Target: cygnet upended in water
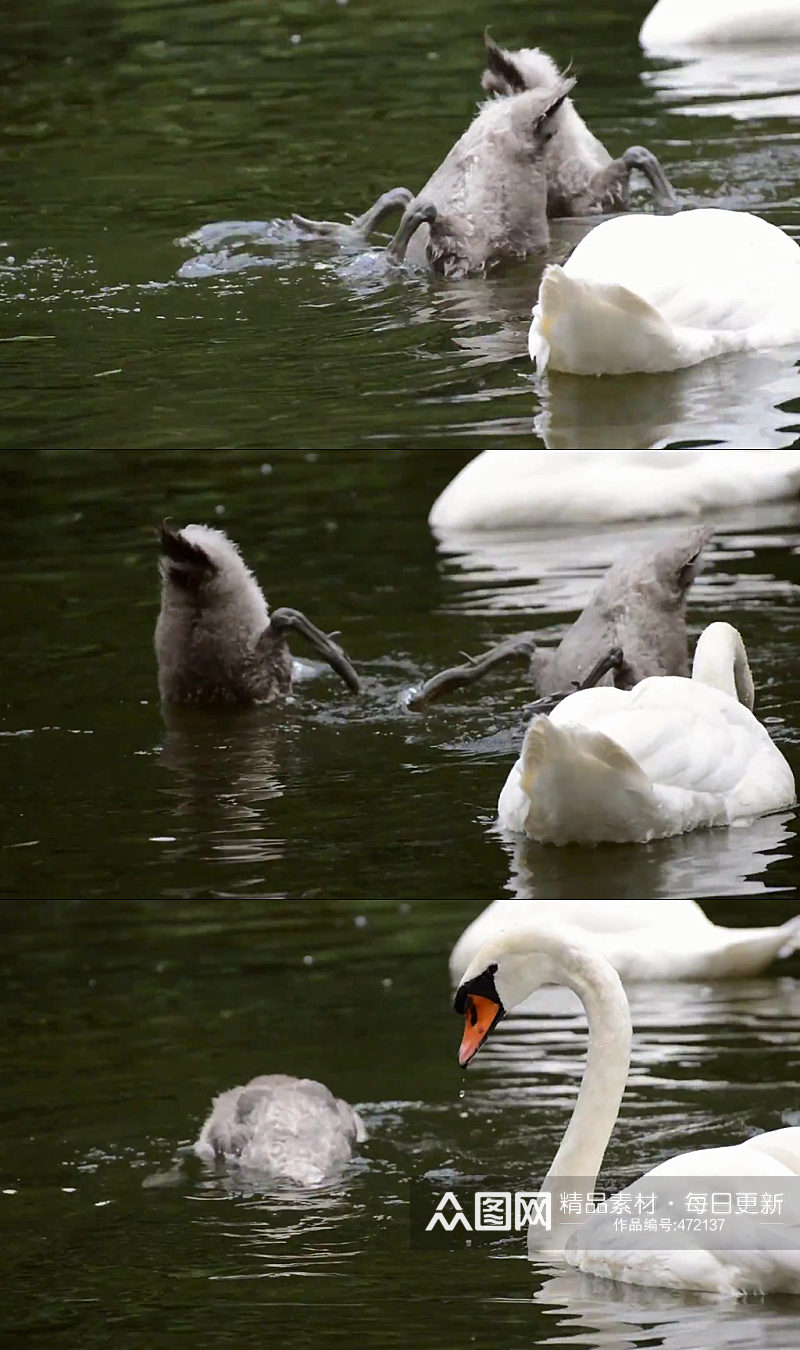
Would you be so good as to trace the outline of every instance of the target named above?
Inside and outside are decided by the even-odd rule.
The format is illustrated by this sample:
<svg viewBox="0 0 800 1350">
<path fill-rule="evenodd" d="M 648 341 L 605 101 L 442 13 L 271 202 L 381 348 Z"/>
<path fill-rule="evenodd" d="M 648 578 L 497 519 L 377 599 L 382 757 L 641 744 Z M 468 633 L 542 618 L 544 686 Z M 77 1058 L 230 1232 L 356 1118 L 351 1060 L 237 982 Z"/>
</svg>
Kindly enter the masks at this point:
<svg viewBox="0 0 800 1350">
<path fill-rule="evenodd" d="M 643 147 L 632 146 L 616 161 L 589 130 L 568 97 L 575 81 L 560 74 L 552 59 L 538 49 L 504 51 L 486 35 L 487 63 L 482 85 L 494 96 L 480 106 L 475 118 L 416 196 L 402 186 L 384 192 L 368 210 L 349 225 L 293 215 L 294 222 L 305 230 L 359 243 L 393 210 L 404 208 L 403 218 L 385 253 L 393 263 L 409 262 L 454 279 L 485 272 L 503 260 L 521 259 L 549 245 L 548 218 L 625 208 L 630 170 L 638 168 L 649 178 L 661 205 L 675 206 L 676 198 L 655 156 Z"/>
<path fill-rule="evenodd" d="M 241 557 L 236 544 L 217 528 L 191 524 L 175 532 L 165 522 L 160 529 L 162 594 L 155 638 L 160 696 L 165 703 L 203 705 L 247 705 L 274 700 L 291 690 L 292 660 L 287 638 L 292 630 L 305 637 L 355 694 L 360 690 L 360 680 L 348 657 L 332 638 L 319 630 L 299 611 L 283 608 L 270 613 L 261 588 Z"/>
<path fill-rule="evenodd" d="M 296 224 L 310 231 L 356 241 L 365 239 L 387 213 L 399 206 L 405 207 L 400 225 L 385 252 L 393 263 L 407 262 L 455 279 L 483 273 L 504 260 L 519 259 L 546 248 L 550 240 L 547 218 L 547 185 L 543 168 L 543 150 L 553 133 L 554 117 L 575 82 L 564 78 L 554 69 L 553 78 L 546 87 L 516 91 L 508 98 L 488 100 L 415 197 L 405 187 L 390 190 L 350 226 L 293 215 Z"/>
<path fill-rule="evenodd" d="M 216 1097 L 211 1111 L 193 1148 L 196 1155 L 207 1162 L 223 1162 L 303 1185 L 319 1184 L 352 1158 L 354 1145 L 368 1138 L 363 1121 L 356 1111 L 317 1080 L 274 1074 L 259 1076 Z"/>
<path fill-rule="evenodd" d="M 631 146 L 615 161 L 599 139 L 592 133 L 570 99 L 566 97 L 552 116 L 551 134 L 543 149 L 543 164 L 547 187 L 547 216 L 553 218 L 623 210 L 627 207 L 630 173 L 636 168 L 648 178 L 660 205 L 675 207 L 677 200 L 657 158 L 643 146 Z M 485 37 L 487 65 L 482 78 L 483 90 L 505 97 L 512 97 L 526 90 L 544 92 L 560 77 L 553 59 L 539 48 L 525 48 L 513 51 L 500 48 L 487 33 Z"/>
</svg>

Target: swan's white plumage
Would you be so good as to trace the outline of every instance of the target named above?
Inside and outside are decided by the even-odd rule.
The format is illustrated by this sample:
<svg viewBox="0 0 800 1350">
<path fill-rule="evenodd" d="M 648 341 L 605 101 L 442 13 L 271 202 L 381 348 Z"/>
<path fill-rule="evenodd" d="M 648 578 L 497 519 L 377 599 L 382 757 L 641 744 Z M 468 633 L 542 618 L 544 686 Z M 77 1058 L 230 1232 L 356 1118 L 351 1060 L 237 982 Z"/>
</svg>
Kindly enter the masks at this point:
<svg viewBox="0 0 800 1350">
<path fill-rule="evenodd" d="M 776 957 L 785 958 L 800 946 L 800 917 L 780 926 L 751 929 L 722 927 L 712 923 L 694 900 L 587 901 L 502 899 L 493 902 L 466 928 L 452 950 L 450 961 L 451 981 L 456 988 L 480 948 L 508 931 L 526 929 L 539 922 L 554 922 L 574 925 L 615 968 L 623 980 L 672 980 L 717 979 L 751 976 L 765 969 Z"/>
<path fill-rule="evenodd" d="M 715 623 L 705 630 L 696 649 L 692 679 L 664 675 L 645 679 L 629 691 L 606 687 L 578 691 L 564 699 L 550 716 L 536 715 L 525 733 L 522 750 L 505 783 L 498 802 L 499 826 L 550 843 L 644 842 L 698 828 L 732 824 L 792 805 L 796 797 L 792 770 L 764 727 L 735 696 L 698 678 L 699 662 L 707 668 L 709 654 L 720 648 L 728 652 L 731 681 L 738 647 L 753 688 L 740 636 L 729 624 Z M 724 672 L 724 659 L 710 664 Z"/>
<path fill-rule="evenodd" d="M 796 495 L 800 490 L 800 450 L 787 450 L 775 455 L 756 450 L 695 450 L 691 451 L 635 450 L 575 451 L 563 450 L 485 450 L 468 463 L 441 493 L 429 513 L 429 524 L 439 531 L 509 529 L 544 524 L 596 522 L 700 513 L 704 510 Z"/>
<path fill-rule="evenodd" d="M 548 367 L 575 374 L 612 374 L 676 370 L 727 352 L 755 350 L 800 342 L 800 247 L 782 230 L 749 213 L 698 208 L 668 216 L 642 215 L 618 216 L 601 224 L 584 237 L 563 267 L 552 263 L 544 272 L 529 334 L 529 353 L 540 371 Z"/>
<path fill-rule="evenodd" d="M 194 1146 L 195 1153 L 206 1162 L 220 1161 L 300 1185 L 316 1185 L 351 1159 L 354 1144 L 366 1139 L 366 1130 L 359 1113 L 317 1081 L 276 1074 L 256 1077 L 247 1084 L 227 1090 L 218 1096 Z"/>
<path fill-rule="evenodd" d="M 800 7 L 795 0 L 712 0 L 658 0 L 642 24 L 639 36 L 641 45 L 647 50 L 660 50 L 666 47 L 694 45 L 800 41 Z"/>
<path fill-rule="evenodd" d="M 586 1013 L 589 1031 L 587 1059 L 577 1100 L 559 1149 L 539 1190 L 555 1194 L 551 1232 L 532 1225 L 527 1232 L 530 1255 L 559 1256 L 586 1273 L 633 1284 L 702 1291 L 723 1296 L 776 1292 L 800 1293 L 800 1223 L 796 1185 L 788 1190 L 780 1226 L 739 1214 L 719 1236 L 712 1231 L 679 1232 L 671 1249 L 644 1236 L 617 1231 L 614 1218 L 620 1207 L 610 1203 L 607 1211 L 572 1223 L 557 1206 L 559 1188 L 593 1192 L 622 1100 L 629 1068 L 632 1030 L 629 1005 L 616 971 L 576 928 L 564 925 L 537 923 L 519 931 L 503 933 L 479 949 L 465 972 L 456 1002 L 466 1013 L 464 1045 L 472 1055 L 495 1025 L 487 1020 L 477 1034 L 469 1006 L 475 981 L 485 997 L 488 980 L 503 1011 L 522 1006 L 544 983 L 563 985 L 578 995 Z M 754 1136 L 737 1145 L 690 1151 L 662 1161 L 621 1193 L 626 1196 L 655 1196 L 652 1212 L 658 1219 L 675 1217 L 664 1178 L 726 1178 L 720 1189 L 725 1193 L 737 1179 L 752 1192 L 753 1178 L 794 1179 L 800 1176 L 800 1128 L 789 1127 Z M 679 1184 L 671 1192 L 684 1204 L 686 1191 Z M 774 1183 L 764 1190 L 781 1191 Z"/>
</svg>

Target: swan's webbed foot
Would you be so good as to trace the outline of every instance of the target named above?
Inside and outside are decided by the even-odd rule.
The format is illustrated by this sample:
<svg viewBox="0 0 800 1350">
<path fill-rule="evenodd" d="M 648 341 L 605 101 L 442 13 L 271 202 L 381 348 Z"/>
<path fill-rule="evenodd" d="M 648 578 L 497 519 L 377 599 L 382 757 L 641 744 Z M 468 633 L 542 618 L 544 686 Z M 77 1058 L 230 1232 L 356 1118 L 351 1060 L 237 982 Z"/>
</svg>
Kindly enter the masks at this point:
<svg viewBox="0 0 800 1350">
<path fill-rule="evenodd" d="M 643 146 L 633 146 L 625 151 L 621 159 L 627 170 L 638 169 L 647 177 L 654 191 L 658 205 L 667 208 L 675 208 L 678 204 L 678 199 L 657 158 Z"/>
<path fill-rule="evenodd" d="M 369 235 L 386 216 L 395 210 L 404 210 L 413 199 L 413 194 L 405 187 L 397 187 L 383 193 L 366 212 L 347 223 L 311 219 L 292 212 L 292 221 L 307 233 L 337 238 L 343 241 L 366 240 Z"/>
<path fill-rule="evenodd" d="M 406 252 L 410 241 L 417 229 L 424 223 L 433 224 L 437 218 L 437 209 L 433 202 L 423 202 L 409 203 L 405 210 L 403 218 L 393 238 L 386 248 L 386 254 L 393 262 L 400 264 L 404 261 Z"/>
<path fill-rule="evenodd" d="M 464 664 L 443 671 L 432 677 L 416 692 L 408 698 L 406 706 L 412 711 L 417 711 L 438 700 L 452 690 L 474 683 L 495 666 L 509 659 L 518 658 L 530 659 L 535 649 L 535 634 L 526 632 L 503 641 L 476 658 L 467 656 Z"/>
<path fill-rule="evenodd" d="M 609 671 L 621 669 L 624 664 L 624 655 L 621 648 L 613 648 L 600 658 L 582 682 L 575 681 L 570 689 L 542 696 L 526 708 L 525 713 L 527 719 L 538 713 L 549 713 L 564 699 L 574 692 L 594 687 Z"/>
<path fill-rule="evenodd" d="M 278 637 L 288 632 L 296 632 L 303 636 L 349 687 L 353 693 L 358 694 L 361 688 L 360 679 L 347 654 L 333 639 L 333 635 L 327 635 L 320 630 L 299 611 L 289 608 L 279 608 L 271 612 L 267 633 Z"/>
</svg>

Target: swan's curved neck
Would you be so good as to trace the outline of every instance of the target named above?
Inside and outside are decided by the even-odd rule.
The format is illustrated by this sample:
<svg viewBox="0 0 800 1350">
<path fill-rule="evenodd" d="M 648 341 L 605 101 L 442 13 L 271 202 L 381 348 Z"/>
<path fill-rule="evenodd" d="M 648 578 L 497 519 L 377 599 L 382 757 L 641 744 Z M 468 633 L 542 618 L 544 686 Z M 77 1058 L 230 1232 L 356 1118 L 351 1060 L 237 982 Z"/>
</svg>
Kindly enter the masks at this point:
<svg viewBox="0 0 800 1350">
<path fill-rule="evenodd" d="M 692 669 L 692 678 L 720 689 L 752 710 L 754 703 L 754 685 L 743 641 L 738 631 L 727 623 L 717 622 L 708 626 L 700 636 L 696 646 Z"/>
<path fill-rule="evenodd" d="M 554 981 L 572 989 L 582 1002 L 588 1021 L 588 1054 L 577 1101 L 567 1129 L 543 1185 L 544 1190 L 557 1178 L 579 1178 L 586 1189 L 593 1189 L 621 1103 L 629 1069 L 632 1029 L 628 1001 L 617 973 L 606 960 L 582 949 L 579 953 L 572 947 L 565 961 L 553 952 Z"/>
</svg>

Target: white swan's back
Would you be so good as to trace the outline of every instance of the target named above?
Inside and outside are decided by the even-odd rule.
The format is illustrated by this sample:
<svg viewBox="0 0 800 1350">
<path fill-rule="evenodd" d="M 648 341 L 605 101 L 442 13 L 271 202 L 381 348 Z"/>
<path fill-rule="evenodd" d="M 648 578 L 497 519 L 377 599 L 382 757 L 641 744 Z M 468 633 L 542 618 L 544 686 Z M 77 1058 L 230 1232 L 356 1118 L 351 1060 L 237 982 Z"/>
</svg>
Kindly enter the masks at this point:
<svg viewBox="0 0 800 1350">
<path fill-rule="evenodd" d="M 486 450 L 470 461 L 441 493 L 429 513 L 429 524 L 438 531 L 509 529 L 548 524 L 609 521 L 697 513 L 723 506 L 739 506 L 800 493 L 800 450 L 785 450 L 778 454 L 748 450 L 608 450 L 600 451 L 538 450 Z"/>
<path fill-rule="evenodd" d="M 690 45 L 782 42 L 788 40 L 800 41 L 800 6 L 792 0 L 716 0 L 658 0 L 642 24 L 639 39 L 646 51 Z"/>
<path fill-rule="evenodd" d="M 608 220 L 586 235 L 563 267 L 551 265 L 544 271 L 529 337 L 529 351 L 538 368 L 552 367 L 575 374 L 653 372 L 678 369 L 723 353 L 800 343 L 800 248 L 782 230 L 748 213 L 699 208 L 670 216 L 628 215 Z"/>
<path fill-rule="evenodd" d="M 207 1162 L 220 1161 L 300 1185 L 317 1185 L 351 1158 L 354 1144 L 366 1138 L 366 1130 L 359 1114 L 318 1081 L 275 1074 L 256 1077 L 246 1085 L 234 1087 L 218 1096 L 194 1146 L 195 1153 Z"/>
</svg>

